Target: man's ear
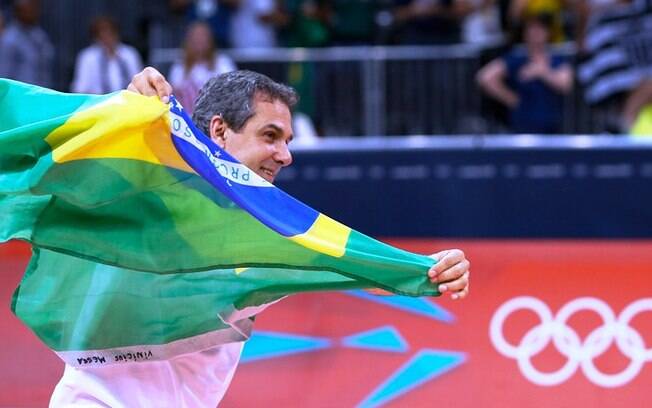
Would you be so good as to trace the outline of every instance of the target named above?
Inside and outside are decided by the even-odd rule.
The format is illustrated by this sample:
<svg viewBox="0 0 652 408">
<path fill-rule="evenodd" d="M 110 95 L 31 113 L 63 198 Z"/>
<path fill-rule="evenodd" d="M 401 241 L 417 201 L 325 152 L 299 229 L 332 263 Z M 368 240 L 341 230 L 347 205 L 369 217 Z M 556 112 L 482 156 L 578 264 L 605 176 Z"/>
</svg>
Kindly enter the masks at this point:
<svg viewBox="0 0 652 408">
<path fill-rule="evenodd" d="M 225 148 L 225 140 L 226 142 L 225 134 L 228 127 L 223 118 L 219 115 L 214 115 L 211 119 L 209 127 L 211 140 L 217 144 L 222 148 Z"/>
</svg>

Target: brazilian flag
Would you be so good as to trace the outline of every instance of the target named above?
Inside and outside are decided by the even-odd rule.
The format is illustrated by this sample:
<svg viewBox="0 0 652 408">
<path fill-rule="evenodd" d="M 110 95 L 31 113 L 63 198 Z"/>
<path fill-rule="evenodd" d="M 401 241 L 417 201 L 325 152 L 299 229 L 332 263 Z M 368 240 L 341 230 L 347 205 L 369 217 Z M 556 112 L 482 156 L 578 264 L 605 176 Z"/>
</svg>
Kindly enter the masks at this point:
<svg viewBox="0 0 652 408">
<path fill-rule="evenodd" d="M 174 99 L 168 106 L 157 99 L 123 91 L 106 95 L 65 94 L 9 80 L 0 80 L 0 242 L 16 239 L 31 242 L 33 257 L 13 298 L 12 311 L 69 365 L 100 365 L 131 361 L 159 360 L 225 343 L 246 340 L 251 332 L 253 316 L 269 304 L 289 294 L 307 291 L 379 288 L 403 295 L 418 296 L 439 294 L 425 275 L 435 261 L 425 256 L 410 253 L 376 241 L 308 207 L 257 175 L 201 134 Z"/>
</svg>

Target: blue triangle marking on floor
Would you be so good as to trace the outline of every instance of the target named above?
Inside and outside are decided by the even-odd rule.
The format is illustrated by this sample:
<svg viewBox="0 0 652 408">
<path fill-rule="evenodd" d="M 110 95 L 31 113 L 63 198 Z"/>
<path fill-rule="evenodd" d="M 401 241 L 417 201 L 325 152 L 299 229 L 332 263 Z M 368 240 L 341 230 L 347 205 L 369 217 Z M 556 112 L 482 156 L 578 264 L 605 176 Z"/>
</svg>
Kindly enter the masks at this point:
<svg viewBox="0 0 652 408">
<path fill-rule="evenodd" d="M 388 325 L 366 331 L 346 337 L 342 339 L 342 345 L 353 348 L 371 349 L 372 350 L 394 352 L 404 352 L 408 351 L 408 345 L 399 332 L 392 326 Z"/>
<path fill-rule="evenodd" d="M 365 399 L 357 408 L 369 408 L 378 407 L 412 390 L 420 385 L 449 371 L 463 363 L 467 356 L 463 353 L 440 350 L 423 349 L 394 373 Z"/>
<path fill-rule="evenodd" d="M 346 293 L 363 299 L 382 304 L 412 313 L 413 313 L 447 323 L 451 323 L 456 319 L 453 315 L 445 309 L 431 302 L 424 298 L 420 298 L 401 296 L 381 296 L 373 295 L 361 290 L 347 291 Z"/>
<path fill-rule="evenodd" d="M 255 331 L 252 336 L 245 344 L 244 350 L 241 359 L 242 362 L 248 362 L 300 353 L 310 352 L 327 348 L 332 346 L 331 341 L 327 339 L 316 337 L 303 336 L 286 333 L 273 332 Z"/>
</svg>

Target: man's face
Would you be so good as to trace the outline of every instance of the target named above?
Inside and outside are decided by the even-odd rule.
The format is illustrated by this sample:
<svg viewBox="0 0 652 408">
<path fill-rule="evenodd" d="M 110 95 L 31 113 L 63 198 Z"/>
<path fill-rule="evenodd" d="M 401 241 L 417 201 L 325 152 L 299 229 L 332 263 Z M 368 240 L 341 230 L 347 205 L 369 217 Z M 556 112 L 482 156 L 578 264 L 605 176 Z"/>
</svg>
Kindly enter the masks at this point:
<svg viewBox="0 0 652 408">
<path fill-rule="evenodd" d="M 273 182 L 276 176 L 282 168 L 291 164 L 292 157 L 287 145 L 292 139 L 291 115 L 288 107 L 282 102 L 277 100 L 273 101 L 260 97 L 254 97 L 254 114 L 238 133 L 227 126 L 222 135 L 214 133 L 212 128 L 211 134 L 214 141 L 242 163 L 269 182 Z"/>
</svg>

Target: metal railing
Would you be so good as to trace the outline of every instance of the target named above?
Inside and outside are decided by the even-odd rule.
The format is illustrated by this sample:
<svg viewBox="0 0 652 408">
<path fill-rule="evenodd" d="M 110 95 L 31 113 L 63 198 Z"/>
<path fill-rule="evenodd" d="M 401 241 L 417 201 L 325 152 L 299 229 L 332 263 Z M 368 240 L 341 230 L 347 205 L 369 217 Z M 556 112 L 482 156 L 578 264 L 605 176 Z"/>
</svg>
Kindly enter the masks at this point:
<svg viewBox="0 0 652 408">
<path fill-rule="evenodd" d="M 501 112 L 498 104 L 483 96 L 475 82 L 476 73 L 489 57 L 487 50 L 472 44 L 457 44 L 448 46 L 385 46 L 337 47 L 318 49 L 288 48 L 244 50 L 224 50 L 243 69 L 252 69 L 294 86 L 299 90 L 302 100 L 298 108 L 312 118 L 321 134 L 328 136 L 443 134 L 472 134 L 505 133 L 507 129 L 496 112 Z M 582 90 L 578 88 L 565 97 L 563 132 L 569 134 L 603 133 L 617 112 L 614 104 L 597 108 L 586 105 L 582 98 Z M 180 56 L 180 49 L 152 49 L 150 63 L 165 72 Z M 573 47 L 561 46 L 553 51 L 573 58 Z"/>
</svg>

